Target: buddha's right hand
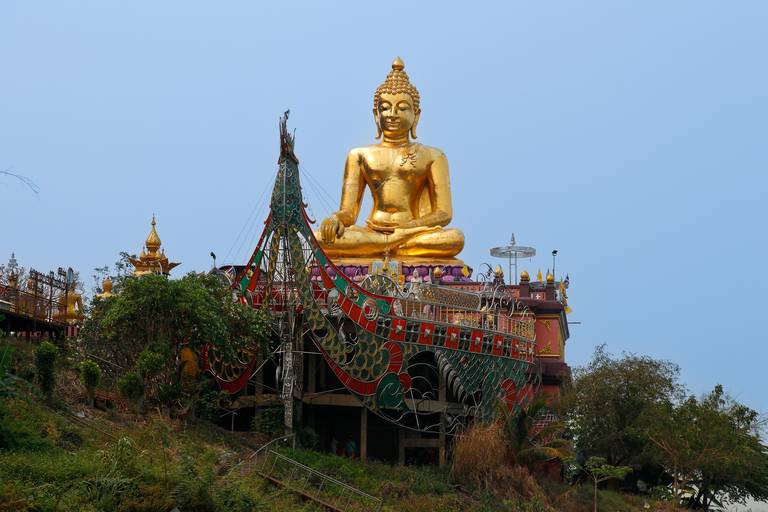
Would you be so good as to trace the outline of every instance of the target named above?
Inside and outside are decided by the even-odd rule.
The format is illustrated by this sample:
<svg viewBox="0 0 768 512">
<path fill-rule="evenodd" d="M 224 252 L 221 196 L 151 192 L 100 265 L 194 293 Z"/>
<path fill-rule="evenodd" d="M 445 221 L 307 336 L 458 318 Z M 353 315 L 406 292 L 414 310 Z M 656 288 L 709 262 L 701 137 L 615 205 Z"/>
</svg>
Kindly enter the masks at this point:
<svg viewBox="0 0 768 512">
<path fill-rule="evenodd" d="M 331 244 L 335 242 L 336 238 L 342 236 L 345 230 L 345 227 L 336 214 L 332 214 L 322 222 L 320 230 L 321 232 L 322 240 L 327 244 Z"/>
</svg>

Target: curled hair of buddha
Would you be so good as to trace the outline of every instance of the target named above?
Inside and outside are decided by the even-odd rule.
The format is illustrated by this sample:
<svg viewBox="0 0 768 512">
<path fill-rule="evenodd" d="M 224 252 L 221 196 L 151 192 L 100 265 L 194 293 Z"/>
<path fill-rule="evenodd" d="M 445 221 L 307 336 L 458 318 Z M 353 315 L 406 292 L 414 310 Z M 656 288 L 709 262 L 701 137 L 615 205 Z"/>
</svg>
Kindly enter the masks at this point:
<svg viewBox="0 0 768 512">
<path fill-rule="evenodd" d="M 377 88 L 374 97 L 374 109 L 378 108 L 382 94 L 396 94 L 405 93 L 410 95 L 413 101 L 413 105 L 414 111 L 419 112 L 419 91 L 410 83 L 408 75 L 404 72 L 404 63 L 399 57 L 392 63 L 392 71 L 388 74 L 384 83 Z"/>
</svg>

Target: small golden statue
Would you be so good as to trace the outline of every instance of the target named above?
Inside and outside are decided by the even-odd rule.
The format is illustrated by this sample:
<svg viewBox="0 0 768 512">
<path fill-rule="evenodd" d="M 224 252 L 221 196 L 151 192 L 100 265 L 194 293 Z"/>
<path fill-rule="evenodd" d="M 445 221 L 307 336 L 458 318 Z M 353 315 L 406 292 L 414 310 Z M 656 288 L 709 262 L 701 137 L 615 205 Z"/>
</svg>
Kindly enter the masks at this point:
<svg viewBox="0 0 768 512">
<path fill-rule="evenodd" d="M 54 320 L 63 321 L 67 323 L 83 321 L 84 317 L 82 310 L 82 297 L 75 291 L 76 281 L 71 281 L 68 292 L 59 296 L 58 301 L 58 312 L 53 315 Z"/>
<path fill-rule="evenodd" d="M 98 294 L 97 297 L 107 298 L 108 297 L 112 297 L 116 296 L 112 293 L 113 285 L 110 278 L 109 279 L 108 275 L 103 283 L 103 290 L 104 290 L 102 294 Z"/>
<path fill-rule="evenodd" d="M 440 259 L 453 258 L 463 249 L 465 238 L 459 229 L 443 229 L 453 218 L 448 162 L 443 152 L 439 149 L 412 142 L 409 137 L 416 138 L 416 128 L 420 115 L 418 90 L 410 83 L 401 60 L 397 58 L 392 65 L 392 70 L 374 95 L 374 115 L 382 142 L 353 149 L 349 153 L 346 160 L 340 209 L 324 220 L 315 235 L 328 255 L 335 258 L 363 258 L 388 254 L 392 256 Z M 355 226 L 366 185 L 371 192 L 373 199 L 373 208 L 365 226 Z"/>
</svg>

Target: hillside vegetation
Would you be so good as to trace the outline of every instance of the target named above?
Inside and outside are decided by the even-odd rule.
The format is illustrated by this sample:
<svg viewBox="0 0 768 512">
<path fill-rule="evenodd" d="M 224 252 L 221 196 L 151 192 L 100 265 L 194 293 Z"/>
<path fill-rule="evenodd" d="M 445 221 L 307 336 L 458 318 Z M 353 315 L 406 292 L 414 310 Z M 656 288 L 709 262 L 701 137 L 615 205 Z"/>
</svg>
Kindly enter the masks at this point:
<svg viewBox="0 0 768 512">
<path fill-rule="evenodd" d="M 167 417 L 160 408 L 149 406 L 144 415 L 126 411 L 110 391 L 102 389 L 96 403 L 100 408 L 91 407 L 89 392 L 82 383 L 81 368 L 72 351 L 59 350 L 52 396 L 44 400 L 27 393 L 24 398 L 0 397 L 0 511 L 169 511 L 175 507 L 183 511 L 322 510 L 315 502 L 300 500 L 293 492 L 269 484 L 262 477 L 229 470 L 253 453 L 253 445 L 260 441 L 255 433 L 232 435 L 208 423 Z M 472 474 L 464 459 L 464 469 L 407 467 L 345 459 L 308 450 L 281 450 L 284 454 L 376 497 L 384 498 L 383 511 L 592 511 L 591 487 L 573 487 L 533 478 L 525 468 L 506 465 L 500 458 L 476 460 L 474 470 L 486 475 L 485 479 Z M 643 511 L 643 498 L 601 491 L 598 500 L 599 511 Z M 31 345 L 13 340 L 17 352 L 9 368 L 35 381 Z M 474 440 L 503 454 L 503 446 L 488 444 L 488 439 Z M 652 503 L 655 510 L 665 510 L 669 505 Z"/>
</svg>

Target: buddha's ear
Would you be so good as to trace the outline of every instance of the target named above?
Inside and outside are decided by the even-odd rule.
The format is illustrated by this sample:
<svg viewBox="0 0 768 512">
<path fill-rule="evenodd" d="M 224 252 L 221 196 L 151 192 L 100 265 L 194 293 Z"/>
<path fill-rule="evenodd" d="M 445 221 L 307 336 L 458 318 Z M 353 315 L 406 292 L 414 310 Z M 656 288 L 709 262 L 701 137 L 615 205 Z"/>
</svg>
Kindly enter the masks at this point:
<svg viewBox="0 0 768 512">
<path fill-rule="evenodd" d="M 377 108 L 374 108 L 373 110 L 375 122 L 377 127 L 377 135 L 374 139 L 378 140 L 382 137 L 382 132 L 380 124 L 380 118 L 379 113 Z"/>
<path fill-rule="evenodd" d="M 414 139 L 418 138 L 417 137 L 416 132 L 416 128 L 419 120 L 420 114 L 420 109 L 418 109 L 417 111 L 416 109 L 414 120 L 410 130 L 411 137 Z"/>
</svg>

